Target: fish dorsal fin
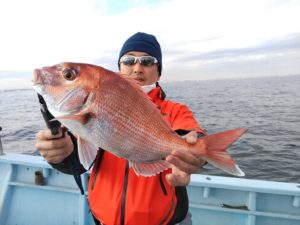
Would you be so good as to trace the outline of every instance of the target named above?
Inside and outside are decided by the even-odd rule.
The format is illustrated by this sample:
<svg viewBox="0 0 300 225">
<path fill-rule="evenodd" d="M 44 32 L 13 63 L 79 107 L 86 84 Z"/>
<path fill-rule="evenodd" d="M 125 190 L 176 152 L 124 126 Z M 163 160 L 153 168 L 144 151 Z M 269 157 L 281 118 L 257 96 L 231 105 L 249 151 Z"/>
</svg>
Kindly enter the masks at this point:
<svg viewBox="0 0 300 225">
<path fill-rule="evenodd" d="M 120 74 L 120 77 L 130 83 L 133 88 L 141 92 L 146 95 L 148 94 L 145 92 L 140 84 L 141 84 L 140 82 L 130 77 L 129 76 L 124 74 Z"/>
<path fill-rule="evenodd" d="M 171 164 L 164 160 L 161 160 L 151 163 L 131 162 L 130 161 L 130 165 L 134 170 L 137 176 L 143 176 L 148 177 L 153 176 L 162 172 L 167 169 L 171 167 Z"/>
<path fill-rule="evenodd" d="M 77 141 L 78 145 L 78 149 L 79 159 L 84 168 L 87 170 L 89 169 L 96 157 L 98 148 L 94 144 L 90 143 L 79 137 L 78 137 Z"/>
<path fill-rule="evenodd" d="M 120 77 L 121 77 L 131 83 L 138 88 L 141 89 L 140 82 L 132 78 L 125 74 L 119 73 Z"/>
<path fill-rule="evenodd" d="M 151 100 L 151 98 L 142 87 L 138 81 L 132 78 L 127 76 L 128 75 L 120 74 L 119 74 L 121 78 L 122 79 L 123 79 L 129 83 L 133 88 L 142 93 L 143 93 L 142 97 L 149 100 L 150 104 L 154 104 L 152 105 L 159 110 L 160 112 L 160 110 L 156 104 Z"/>
</svg>

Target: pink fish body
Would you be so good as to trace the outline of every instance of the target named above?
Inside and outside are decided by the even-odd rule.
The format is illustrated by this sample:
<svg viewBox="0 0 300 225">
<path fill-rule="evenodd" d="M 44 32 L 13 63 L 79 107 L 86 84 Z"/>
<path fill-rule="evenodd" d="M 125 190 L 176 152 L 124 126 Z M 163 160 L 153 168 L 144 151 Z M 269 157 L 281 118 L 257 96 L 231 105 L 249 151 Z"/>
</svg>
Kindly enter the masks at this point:
<svg viewBox="0 0 300 225">
<path fill-rule="evenodd" d="M 53 66 L 35 70 L 33 74 L 33 85 L 37 92 L 43 96 L 51 113 L 66 127 L 78 136 L 78 149 L 80 161 L 85 168 L 89 168 L 96 155 L 99 146 L 117 156 L 127 159 L 137 175 L 152 176 L 170 167 L 169 163 L 164 160 L 173 150 L 189 151 L 196 148 L 200 153 L 202 158 L 211 164 L 233 175 L 243 176 L 244 174 L 235 163 L 233 159 L 226 153 L 226 149 L 244 133 L 247 129 L 239 128 L 203 137 L 194 145 L 189 144 L 172 130 L 161 114 L 157 107 L 134 81 L 98 66 L 79 63 L 62 63 Z"/>
</svg>

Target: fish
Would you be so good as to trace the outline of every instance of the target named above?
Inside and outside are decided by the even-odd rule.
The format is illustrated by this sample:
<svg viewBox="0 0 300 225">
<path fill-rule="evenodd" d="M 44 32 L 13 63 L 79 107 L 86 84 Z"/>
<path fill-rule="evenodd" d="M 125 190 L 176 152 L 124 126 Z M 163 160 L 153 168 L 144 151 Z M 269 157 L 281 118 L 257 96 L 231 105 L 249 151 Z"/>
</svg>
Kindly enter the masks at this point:
<svg viewBox="0 0 300 225">
<path fill-rule="evenodd" d="M 81 164 L 87 169 L 91 166 L 96 156 L 99 147 L 117 156 L 128 160 L 136 175 L 148 177 L 155 175 L 171 167 L 170 163 L 164 159 L 175 150 L 186 151 L 197 150 L 202 159 L 214 166 L 221 169 L 230 174 L 237 176 L 245 176 L 244 172 L 240 169 L 234 160 L 226 151 L 247 129 L 243 128 L 238 128 L 204 136 L 198 139 L 197 144 L 189 144 L 171 128 L 156 105 L 150 99 L 135 80 L 123 75 L 93 64 L 63 62 L 52 66 L 47 66 L 34 70 L 32 79 L 33 87 L 45 100 L 49 110 L 61 124 L 77 135 L 78 153 Z"/>
</svg>

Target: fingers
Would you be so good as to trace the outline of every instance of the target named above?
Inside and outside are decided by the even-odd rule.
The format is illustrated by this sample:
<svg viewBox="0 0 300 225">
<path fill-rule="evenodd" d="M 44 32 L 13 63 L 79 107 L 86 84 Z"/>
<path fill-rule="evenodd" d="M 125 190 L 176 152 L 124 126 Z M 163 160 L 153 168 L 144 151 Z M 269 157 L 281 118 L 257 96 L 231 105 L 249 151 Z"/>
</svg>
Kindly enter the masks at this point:
<svg viewBox="0 0 300 225">
<path fill-rule="evenodd" d="M 202 166 L 205 162 L 201 157 L 200 153 L 197 151 L 192 149 L 189 151 L 179 151 L 181 150 L 174 151 L 166 158 L 166 162 L 167 161 L 175 166 L 182 171 L 189 174 L 194 173 L 196 173 Z M 197 132 L 193 131 L 192 131 L 182 137 L 186 140 L 187 143 L 192 144 L 196 144 L 198 140 Z"/>
<path fill-rule="evenodd" d="M 197 172 L 201 166 L 204 162 L 203 160 L 193 155 L 193 154 L 189 152 L 179 151 L 174 151 L 166 158 L 166 162 L 167 161 L 175 166 L 179 169 L 189 174 Z"/>
<path fill-rule="evenodd" d="M 70 137 L 66 132 L 64 136 L 62 136 L 62 129 L 60 129 L 59 133 L 56 135 L 52 135 L 50 130 L 48 128 L 37 133 L 36 138 L 36 147 L 39 151 L 42 157 L 43 156 L 47 162 L 52 163 L 59 163 L 63 161 L 66 157 L 70 155 L 73 151 L 74 146 Z"/>
<path fill-rule="evenodd" d="M 50 129 L 45 129 L 41 131 L 39 131 L 36 135 L 36 139 L 39 140 L 49 140 L 62 137 L 62 134 L 63 130 L 61 127 L 59 130 L 59 133 L 55 135 L 52 135 L 52 134 Z"/>
<path fill-rule="evenodd" d="M 67 134 L 65 137 L 57 139 L 51 139 L 37 140 L 36 144 L 36 148 L 41 151 L 45 151 L 55 149 L 62 149 L 67 148 L 71 141 L 69 136 Z"/>
<path fill-rule="evenodd" d="M 191 144 L 195 144 L 197 142 L 198 138 L 197 132 L 196 131 L 192 131 L 187 134 L 181 137 L 185 139 L 187 143 Z"/>
<path fill-rule="evenodd" d="M 166 175 L 166 179 L 169 184 L 175 186 L 187 186 L 190 182 L 190 174 L 189 174 L 182 172 L 176 172 L 173 168 L 172 173 Z"/>
</svg>

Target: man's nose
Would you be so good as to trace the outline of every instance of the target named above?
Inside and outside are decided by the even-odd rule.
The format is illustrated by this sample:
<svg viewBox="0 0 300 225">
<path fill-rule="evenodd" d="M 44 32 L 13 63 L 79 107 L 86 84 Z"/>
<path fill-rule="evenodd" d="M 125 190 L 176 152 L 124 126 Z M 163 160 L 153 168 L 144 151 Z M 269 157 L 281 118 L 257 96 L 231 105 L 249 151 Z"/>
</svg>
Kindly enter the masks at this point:
<svg viewBox="0 0 300 225">
<path fill-rule="evenodd" d="M 133 71 L 137 73 L 143 72 L 144 68 L 139 61 L 137 61 L 133 68 Z"/>
</svg>

